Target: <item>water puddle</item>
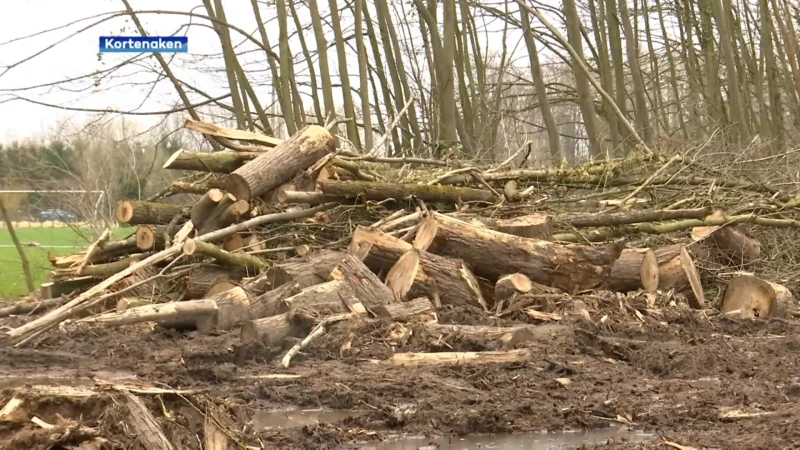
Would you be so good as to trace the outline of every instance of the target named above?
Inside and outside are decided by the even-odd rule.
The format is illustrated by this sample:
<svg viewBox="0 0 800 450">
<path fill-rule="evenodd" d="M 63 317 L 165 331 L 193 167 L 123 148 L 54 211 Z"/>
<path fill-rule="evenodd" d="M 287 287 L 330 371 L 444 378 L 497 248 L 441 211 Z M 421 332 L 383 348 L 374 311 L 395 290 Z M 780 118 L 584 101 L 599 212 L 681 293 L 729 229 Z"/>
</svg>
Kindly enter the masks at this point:
<svg viewBox="0 0 800 450">
<path fill-rule="evenodd" d="M 626 428 L 610 427 L 611 428 L 576 432 L 537 432 L 510 434 L 482 435 L 459 437 L 443 437 L 439 438 L 409 437 L 372 444 L 354 445 L 347 448 L 362 450 L 471 450 L 475 449 L 488 450 L 560 450 L 590 448 L 607 443 L 611 439 L 618 441 L 624 439 L 628 442 L 639 443 L 652 439 L 654 435 L 635 431 Z"/>
<path fill-rule="evenodd" d="M 252 420 L 256 429 L 263 430 L 295 428 L 322 423 L 334 423 L 352 417 L 356 417 L 365 413 L 364 411 L 352 410 L 334 410 L 316 409 L 314 410 L 292 410 L 270 411 L 258 411 L 253 415 Z"/>
</svg>

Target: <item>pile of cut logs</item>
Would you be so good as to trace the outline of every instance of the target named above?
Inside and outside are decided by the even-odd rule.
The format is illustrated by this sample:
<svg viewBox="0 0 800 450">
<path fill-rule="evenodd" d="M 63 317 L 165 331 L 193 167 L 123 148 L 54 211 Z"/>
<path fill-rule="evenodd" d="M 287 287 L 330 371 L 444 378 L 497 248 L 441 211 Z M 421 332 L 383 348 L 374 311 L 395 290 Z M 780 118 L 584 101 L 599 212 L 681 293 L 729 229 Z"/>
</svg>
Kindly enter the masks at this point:
<svg viewBox="0 0 800 450">
<path fill-rule="evenodd" d="M 721 262 L 734 276 L 717 307 L 724 313 L 748 317 L 785 316 L 794 303 L 788 288 L 736 270 L 754 266 L 761 256 L 761 244 L 743 226 L 743 222 L 794 228 L 794 219 L 762 219 L 754 215 L 728 217 L 717 207 L 645 209 L 647 201 L 635 196 L 641 191 L 668 182 L 656 177 L 622 177 L 608 166 L 595 164 L 572 169 L 521 169 L 457 167 L 442 161 L 352 154 L 337 148 L 337 140 L 325 127 L 306 126 L 288 141 L 188 120 L 186 126 L 230 148 L 221 152 L 197 153 L 179 150 L 164 164 L 165 169 L 201 172 L 205 175 L 175 182 L 152 199 L 119 201 L 116 212 L 118 223 L 139 227 L 126 239 L 115 241 L 106 232 L 83 253 L 52 258 L 52 277 L 35 296 L 1 311 L 0 316 L 51 310 L 5 334 L 19 346 L 68 320 L 62 331 L 75 327 L 156 322 L 161 326 L 212 333 L 240 330 L 241 342 L 275 344 L 290 336 L 305 337 L 300 348 L 331 323 L 359 315 L 397 319 L 418 317 L 435 324 L 437 310 L 445 306 L 467 307 L 495 317 L 524 310 L 533 322 L 547 317 L 541 306 L 549 299 L 564 298 L 592 291 L 674 291 L 694 309 L 708 309 L 703 283 L 709 279 L 694 265 L 697 258 Z M 620 201 L 584 194 L 572 201 L 583 210 L 551 215 L 551 203 L 540 197 L 542 183 L 595 185 L 602 179 L 607 187 L 640 186 Z M 315 244 L 292 245 L 292 235 L 314 225 L 317 229 L 338 226 L 339 237 Z M 382 219 L 372 223 L 341 212 L 361 208 L 381 211 Z M 668 246 L 641 239 L 632 247 L 629 236 L 665 236 L 675 237 Z M 177 204 L 158 200 L 178 194 L 195 195 L 191 203 Z M 745 183 L 731 183 L 730 189 L 746 189 Z M 408 168 L 428 164 L 437 169 Z M 686 177 L 688 185 L 700 179 Z"/>
</svg>

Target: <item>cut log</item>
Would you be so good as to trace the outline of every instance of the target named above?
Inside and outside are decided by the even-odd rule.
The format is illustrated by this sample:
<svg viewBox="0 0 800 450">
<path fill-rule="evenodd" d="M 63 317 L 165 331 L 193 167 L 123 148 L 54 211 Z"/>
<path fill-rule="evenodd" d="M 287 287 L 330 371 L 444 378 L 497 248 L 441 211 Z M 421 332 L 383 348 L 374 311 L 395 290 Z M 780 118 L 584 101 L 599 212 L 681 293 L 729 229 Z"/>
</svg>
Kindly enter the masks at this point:
<svg viewBox="0 0 800 450">
<path fill-rule="evenodd" d="M 663 290 L 673 289 L 686 295 L 690 303 L 693 308 L 701 309 L 705 307 L 705 299 L 700 276 L 687 249 L 681 245 L 672 245 L 654 251 L 658 263 L 659 281 L 658 289 Z"/>
<path fill-rule="evenodd" d="M 190 213 L 190 219 L 197 230 L 201 229 L 206 220 L 210 218 L 218 205 L 223 199 L 227 197 L 220 189 L 210 189 L 193 206 Z"/>
<path fill-rule="evenodd" d="M 177 320 L 182 321 L 190 319 L 196 320 L 202 316 L 211 314 L 217 311 L 217 304 L 212 300 L 204 299 L 179 302 L 146 305 L 128 309 L 120 313 L 114 312 L 88 317 L 77 321 L 81 323 L 89 323 L 101 325 L 125 325 L 146 322 L 167 322 Z"/>
<path fill-rule="evenodd" d="M 324 128 L 316 125 L 309 125 L 300 130 L 290 139 L 282 143 L 272 150 L 247 163 L 229 175 L 227 181 L 227 191 L 234 195 L 237 199 L 248 201 L 261 196 L 289 181 L 299 172 L 308 168 L 324 156 L 334 151 L 335 147 L 335 137 Z"/>
<path fill-rule="evenodd" d="M 493 228 L 501 232 L 527 238 L 531 238 L 552 241 L 552 217 L 544 213 L 538 213 L 510 219 L 500 220 L 495 221 Z"/>
<path fill-rule="evenodd" d="M 116 313 L 121 313 L 129 309 L 133 308 L 152 304 L 152 299 L 136 297 L 125 297 L 118 300 L 116 308 Z"/>
<path fill-rule="evenodd" d="M 406 298 L 427 297 L 432 299 L 438 298 L 442 305 L 465 305 L 487 307 L 476 277 L 465 263 L 458 259 L 445 257 L 423 251 L 409 252 L 413 249 L 411 244 L 376 230 L 359 227 L 353 235 L 350 250 L 353 255 L 362 260 L 373 272 L 394 271 L 391 277 L 387 274 L 386 279 L 392 290 L 398 293 L 406 292 Z M 393 269 L 405 254 L 409 255 L 397 269 Z"/>
<path fill-rule="evenodd" d="M 247 162 L 253 160 L 261 154 L 256 152 L 237 152 L 231 151 L 207 152 L 193 152 L 182 149 L 172 154 L 162 167 L 163 169 L 174 170 L 181 170 L 199 172 L 207 172 L 229 174 L 243 165 Z"/>
<path fill-rule="evenodd" d="M 635 291 L 641 289 L 650 292 L 654 292 L 658 289 L 659 283 L 659 267 L 657 258 L 654 252 L 649 249 L 624 249 L 621 254 L 619 259 L 615 261 L 610 274 L 608 283 L 608 287 L 611 291 L 624 292 Z"/>
<path fill-rule="evenodd" d="M 301 337 L 306 335 L 311 328 L 311 324 L 299 323 L 292 321 L 289 313 L 285 313 L 277 315 L 254 320 L 245 321 L 242 325 L 240 332 L 240 340 L 241 344 L 246 345 L 258 342 L 269 347 L 279 343 L 288 337 Z"/>
<path fill-rule="evenodd" d="M 519 272 L 525 274 L 533 281 L 572 293 L 599 287 L 605 284 L 614 262 L 620 256 L 623 243 L 618 243 L 602 246 L 589 246 L 573 244 L 562 245 L 547 241 L 519 237 L 472 225 L 437 213 L 433 213 L 439 223 L 438 231 L 430 250 L 435 253 L 460 258 L 472 267 L 476 274 L 491 280 L 496 280 L 505 274 Z"/>
<path fill-rule="evenodd" d="M 380 201 L 390 199 L 401 200 L 413 196 L 426 202 L 437 203 L 481 202 L 492 203 L 495 199 L 495 195 L 490 191 L 478 189 L 438 185 L 386 183 L 361 181 L 342 181 L 326 180 L 319 183 L 320 189 L 324 194 L 341 196 L 350 198 L 355 197 L 362 197 L 366 200 Z"/>
<path fill-rule="evenodd" d="M 171 223 L 176 216 L 183 217 L 188 215 L 189 211 L 185 206 L 161 203 L 138 201 L 128 200 L 118 201 L 115 215 L 118 222 L 132 225 L 147 224 L 156 224 L 165 225 Z"/>
<path fill-rule="evenodd" d="M 786 306 L 778 303 L 786 302 L 788 290 L 779 285 L 780 297 L 771 283 L 749 275 L 736 276 L 725 288 L 720 312 L 724 314 L 735 314 L 744 319 L 775 317 L 781 317 L 786 311 Z"/>
<path fill-rule="evenodd" d="M 269 273 L 270 282 L 273 287 L 277 287 L 290 282 L 299 283 L 306 287 L 322 283 L 330 280 L 330 275 L 337 266 L 349 256 L 345 253 L 328 250 L 321 250 L 305 256 L 291 258 L 274 264 Z"/>
<path fill-rule="evenodd" d="M 217 284 L 223 282 L 233 282 L 241 280 L 247 271 L 236 268 L 226 268 L 214 265 L 201 265 L 190 272 L 186 280 L 185 299 L 195 299 L 205 297 L 211 288 Z"/>
<path fill-rule="evenodd" d="M 204 221 L 198 230 L 198 234 L 201 235 L 226 227 L 240 220 L 249 212 L 250 208 L 249 202 L 242 200 L 236 200 L 231 194 L 227 194 L 217 205 L 208 219 Z"/>
<path fill-rule="evenodd" d="M 346 281 L 355 294 L 355 297 L 365 306 L 371 310 L 376 307 L 394 302 L 395 299 L 390 289 L 385 285 L 381 281 L 364 263 L 357 258 L 351 255 L 346 255 L 344 259 L 334 268 L 330 275 L 330 280 L 335 281 Z"/>
<path fill-rule="evenodd" d="M 738 267 L 747 266 L 752 264 L 759 260 L 761 249 L 761 245 L 758 240 L 748 235 L 742 226 L 735 224 L 728 224 L 723 226 L 697 227 L 692 230 L 693 239 L 701 241 L 718 255 L 718 259 L 723 263 L 731 267 Z"/>
<path fill-rule="evenodd" d="M 251 311 L 250 299 L 245 290 L 240 287 L 235 287 L 226 291 L 214 295 L 206 299 L 213 301 L 217 307 L 213 313 L 205 315 L 199 318 L 196 323 L 197 329 L 201 334 L 208 334 L 215 331 L 227 331 L 247 320 L 251 319 L 250 311 Z"/>
<path fill-rule="evenodd" d="M 451 352 L 429 353 L 397 353 L 387 360 L 373 360 L 374 363 L 392 366 L 404 366 L 408 367 L 453 365 L 476 364 L 492 364 L 518 362 L 532 359 L 533 355 L 530 349 L 517 349 L 519 350 L 499 351 L 473 352 Z"/>
<path fill-rule="evenodd" d="M 287 299 L 300 293 L 303 289 L 312 286 L 303 286 L 298 283 L 287 283 L 253 298 L 250 302 L 250 315 L 252 319 L 258 319 L 279 314 L 288 310 L 284 301 Z"/>
<path fill-rule="evenodd" d="M 403 320 L 416 319 L 422 322 L 436 322 L 437 318 L 434 306 L 429 299 L 425 297 L 421 297 L 405 302 L 400 302 L 381 306 L 376 308 L 373 312 L 379 317 L 391 318 L 393 320 Z"/>
<path fill-rule="evenodd" d="M 326 315 L 350 312 L 348 305 L 356 305 L 361 302 L 356 298 L 355 292 L 345 280 L 338 280 L 324 283 L 304 289 L 299 293 L 284 300 L 284 304 L 287 312 L 301 309 L 324 316 Z"/>
<path fill-rule="evenodd" d="M 521 273 L 515 273 L 513 274 L 505 275 L 499 278 L 495 285 L 494 296 L 495 303 L 502 301 L 508 300 L 516 294 L 523 294 L 529 292 L 533 287 L 533 282 L 525 275 Z"/>
<path fill-rule="evenodd" d="M 52 272 L 53 279 L 61 279 L 65 277 L 85 276 L 102 277 L 106 277 L 112 275 L 128 268 L 132 262 L 138 261 L 142 259 L 145 255 L 133 255 L 130 257 L 109 263 L 88 265 L 81 268 L 67 269 L 58 269 Z"/>
<path fill-rule="evenodd" d="M 260 272 L 268 269 L 269 264 L 260 258 L 246 253 L 233 253 L 227 252 L 212 244 L 194 239 L 187 239 L 183 245 L 183 253 L 188 256 L 198 254 L 214 258 L 227 264 L 244 268 L 248 270 L 256 271 Z"/>
<path fill-rule="evenodd" d="M 159 251 L 166 248 L 165 234 L 169 235 L 170 240 L 173 240 L 180 228 L 176 227 L 144 225 L 140 225 L 137 229 L 135 236 L 137 248 L 142 251 Z"/>
</svg>

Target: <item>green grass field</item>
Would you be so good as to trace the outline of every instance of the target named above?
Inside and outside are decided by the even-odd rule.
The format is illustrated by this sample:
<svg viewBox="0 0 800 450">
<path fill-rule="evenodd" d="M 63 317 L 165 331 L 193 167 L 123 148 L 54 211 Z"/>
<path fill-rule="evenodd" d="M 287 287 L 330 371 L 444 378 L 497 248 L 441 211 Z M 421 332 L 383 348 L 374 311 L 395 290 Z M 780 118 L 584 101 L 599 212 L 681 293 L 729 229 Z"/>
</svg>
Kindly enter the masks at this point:
<svg viewBox="0 0 800 450">
<path fill-rule="evenodd" d="M 74 230 L 70 228 L 22 228 L 16 230 L 19 239 L 23 244 L 33 242 L 39 243 L 42 247 L 25 247 L 25 252 L 30 264 L 35 286 L 47 281 L 48 273 L 53 268 L 47 258 L 48 252 L 58 255 L 64 255 L 84 250 L 91 242 L 91 232 L 87 229 Z M 27 292 L 26 284 L 19 256 L 7 229 L 2 228 L 0 232 L 0 301 L 7 300 L 12 300 Z M 124 237 L 135 231 L 130 228 L 120 228 L 115 230 L 114 235 L 118 237 Z"/>
</svg>

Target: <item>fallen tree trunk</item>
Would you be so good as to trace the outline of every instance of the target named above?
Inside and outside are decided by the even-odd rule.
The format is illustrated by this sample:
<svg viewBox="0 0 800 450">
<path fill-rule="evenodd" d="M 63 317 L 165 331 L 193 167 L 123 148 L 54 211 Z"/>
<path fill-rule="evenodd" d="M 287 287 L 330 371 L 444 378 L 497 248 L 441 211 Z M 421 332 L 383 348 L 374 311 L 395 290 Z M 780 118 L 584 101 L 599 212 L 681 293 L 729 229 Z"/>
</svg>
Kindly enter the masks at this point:
<svg viewBox="0 0 800 450">
<path fill-rule="evenodd" d="M 250 313 L 251 319 L 257 319 L 277 315 L 287 311 L 285 300 L 302 292 L 302 290 L 312 286 L 305 286 L 299 283 L 288 283 L 280 286 L 255 297 L 250 301 Z M 247 286 L 243 287 L 247 292 Z"/>
<path fill-rule="evenodd" d="M 409 184 L 384 183 L 360 181 L 349 181 L 345 182 L 339 181 L 327 180 L 319 183 L 321 191 L 325 194 L 346 197 L 362 197 L 366 200 L 379 201 L 389 199 L 399 200 L 413 196 L 427 202 L 442 202 L 447 203 L 470 202 L 484 202 L 491 203 L 495 201 L 495 195 L 491 192 L 486 190 L 437 185 Z"/>
<path fill-rule="evenodd" d="M 153 322 L 184 321 L 190 319 L 196 319 L 202 316 L 211 314 L 217 311 L 217 305 L 213 300 L 205 299 L 188 301 L 146 305 L 128 309 L 120 313 L 115 312 L 103 314 L 82 319 L 77 323 L 88 323 L 111 326 L 132 324 L 144 322 Z"/>
<path fill-rule="evenodd" d="M 137 439 L 145 450 L 176 450 L 170 441 L 164 434 L 156 420 L 141 400 L 127 390 L 122 392 L 123 404 L 125 404 L 128 410 L 129 423 L 132 427 Z"/>
<path fill-rule="evenodd" d="M 310 324 L 299 324 L 292 321 L 289 313 L 286 313 L 255 320 L 245 321 L 242 325 L 240 332 L 240 344 L 247 345 L 258 342 L 268 347 L 278 344 L 286 338 L 291 336 L 296 337 L 305 336 L 310 328 Z"/>
<path fill-rule="evenodd" d="M 758 240 L 748 235 L 744 228 L 737 224 L 696 227 L 692 229 L 692 236 L 694 241 L 701 241 L 718 255 L 718 259 L 727 266 L 738 267 L 750 265 L 759 259 L 761 252 L 761 245 Z M 708 218 L 723 221 L 725 217 L 723 211 L 715 210 Z"/>
<path fill-rule="evenodd" d="M 261 196 L 289 181 L 299 172 L 312 166 L 318 160 L 335 150 L 335 137 L 324 128 L 316 125 L 311 125 L 303 128 L 290 139 L 283 142 L 272 150 L 263 154 L 232 172 L 227 178 L 227 191 L 234 195 L 237 199 L 248 201 Z"/>
<path fill-rule="evenodd" d="M 198 254 L 214 258 L 229 265 L 241 267 L 246 269 L 260 272 L 269 269 L 269 264 L 260 258 L 246 253 L 234 253 L 228 252 L 212 244 L 194 239 L 187 239 L 183 245 L 183 253 L 188 256 Z"/>
<path fill-rule="evenodd" d="M 85 276 L 100 277 L 106 277 L 119 272 L 129 267 L 131 263 L 142 259 L 145 255 L 133 255 L 130 257 L 109 263 L 84 266 L 80 268 L 70 269 L 56 269 L 53 273 L 53 279 L 67 277 Z"/>
<path fill-rule="evenodd" d="M 350 304 L 356 309 L 363 311 L 363 307 L 354 306 L 361 303 L 351 286 L 345 280 L 337 280 L 324 283 L 304 289 L 297 294 L 287 298 L 283 302 L 287 312 L 301 309 L 324 316 L 326 315 L 351 312 Z"/>
<path fill-rule="evenodd" d="M 209 152 L 192 152 L 181 149 L 172 154 L 162 167 L 163 169 L 176 170 L 180 170 L 229 174 L 243 165 L 247 162 L 256 158 L 262 153 L 250 152 L 237 152 L 231 151 Z"/>
<path fill-rule="evenodd" d="M 166 236 L 168 235 L 170 240 L 173 239 L 179 230 L 178 227 L 144 225 L 140 225 L 137 229 L 135 236 L 136 240 L 136 247 L 142 251 L 159 251 L 164 249 L 167 245 Z"/>
<path fill-rule="evenodd" d="M 578 245 L 562 245 L 547 241 L 523 238 L 472 225 L 437 213 L 432 213 L 439 222 L 437 233 L 430 250 L 435 253 L 460 258 L 472 267 L 476 274 L 494 281 L 506 274 L 518 272 L 525 274 L 533 281 L 572 293 L 602 286 L 606 282 L 614 262 L 621 255 L 622 243 L 597 247 Z"/>
<path fill-rule="evenodd" d="M 611 291 L 626 292 L 642 289 L 649 292 L 654 292 L 658 289 L 659 283 L 659 267 L 657 258 L 654 252 L 649 249 L 624 249 L 621 253 L 620 257 L 614 262 L 608 281 L 608 287 Z"/>
<path fill-rule="evenodd" d="M 687 249 L 681 245 L 672 245 L 654 251 L 658 264 L 659 280 L 658 289 L 663 290 L 673 289 L 686 295 L 690 304 L 694 308 L 701 309 L 705 307 L 705 299 L 700 276 Z"/>
<path fill-rule="evenodd" d="M 187 207 L 180 205 L 176 205 L 163 203 L 149 202 L 128 200 L 118 201 L 115 215 L 118 222 L 133 225 L 148 224 L 165 225 L 171 223 L 176 216 L 182 217 L 187 216 L 189 212 Z"/>
<path fill-rule="evenodd" d="M 277 194 L 276 198 L 277 202 L 287 204 L 318 204 L 335 201 L 336 202 L 340 202 L 346 200 L 346 197 L 337 195 L 329 195 L 322 192 L 312 191 L 280 190 Z"/>
</svg>

